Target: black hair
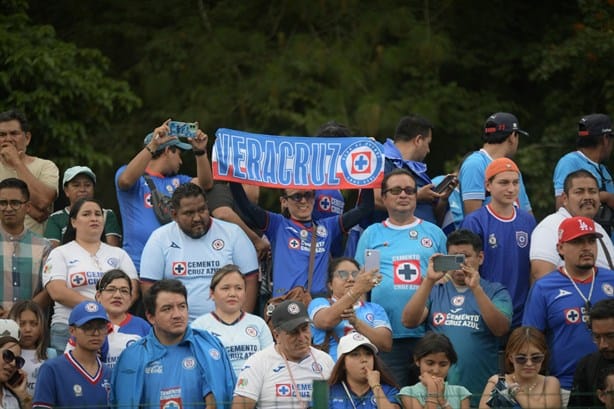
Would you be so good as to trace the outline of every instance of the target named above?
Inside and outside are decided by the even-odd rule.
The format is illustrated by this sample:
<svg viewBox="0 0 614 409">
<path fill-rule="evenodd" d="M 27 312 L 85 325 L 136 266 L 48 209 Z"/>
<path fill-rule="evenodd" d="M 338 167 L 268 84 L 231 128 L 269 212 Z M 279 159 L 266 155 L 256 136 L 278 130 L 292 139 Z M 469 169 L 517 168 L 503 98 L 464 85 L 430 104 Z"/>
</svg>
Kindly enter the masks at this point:
<svg viewBox="0 0 614 409">
<path fill-rule="evenodd" d="M 596 389 L 598 389 L 604 392 L 607 386 L 607 378 L 610 376 L 614 375 L 614 365 L 609 365 L 604 368 L 601 369 L 598 374 L 596 385 Z"/>
<path fill-rule="evenodd" d="M 596 177 L 590 172 L 584 169 L 580 169 L 570 173 L 565 177 L 563 187 L 564 193 L 568 196 L 573 180 L 581 178 L 590 178 L 594 180 L 599 190 L 599 183 Z"/>
<path fill-rule="evenodd" d="M 162 149 L 159 149 L 154 152 L 152 156 L 152 159 L 156 159 L 162 156 L 166 150 L 167 147 L 172 153 L 175 153 L 178 148 L 174 145 L 170 145 L 172 146 L 167 146 Z"/>
<path fill-rule="evenodd" d="M 85 203 L 90 202 L 96 203 L 99 207 L 102 212 L 104 208 L 99 200 L 91 198 L 82 198 L 77 200 L 71 208 L 69 214 L 69 220 L 66 229 L 62 238 L 62 244 L 65 244 L 76 239 L 76 229 L 72 225 L 71 220 L 75 220 L 81 208 Z M 100 239 L 101 241 L 106 242 L 103 228 Z"/>
<path fill-rule="evenodd" d="M 344 125 L 337 122 L 333 120 L 325 123 L 319 127 L 319 128 L 316 132 L 316 136 L 327 137 L 347 137 L 353 135 L 349 128 Z"/>
<path fill-rule="evenodd" d="M 394 141 L 410 141 L 420 135 L 427 137 L 430 129 L 431 130 L 435 127 L 425 118 L 411 113 L 410 115 L 403 117 L 399 122 L 395 131 L 394 137 Z"/>
<path fill-rule="evenodd" d="M 180 203 L 183 198 L 190 197 L 195 197 L 202 196 L 206 204 L 206 196 L 204 190 L 200 186 L 190 182 L 178 186 L 173 193 L 171 200 L 174 210 L 177 211 L 180 207 Z"/>
<path fill-rule="evenodd" d="M 458 359 L 457 355 L 449 338 L 443 334 L 428 331 L 421 340 L 419 340 L 414 349 L 414 360 L 417 361 L 428 355 L 438 353 L 444 353 L 450 362 L 451 365 L 456 363 Z"/>
<path fill-rule="evenodd" d="M 132 294 L 132 283 L 130 278 L 123 270 L 119 269 L 113 269 L 106 272 L 102 277 L 96 284 L 96 291 L 102 291 L 113 281 L 117 279 L 123 279 L 127 281 L 131 292 Z"/>
<path fill-rule="evenodd" d="M 32 312 L 36 317 L 39 323 L 40 331 L 40 336 L 36 344 L 36 354 L 38 359 L 45 360 L 49 357 L 47 356 L 48 338 L 48 327 L 45 315 L 40 306 L 35 302 L 31 300 L 23 300 L 15 302 L 9 312 L 9 318 L 20 324 L 20 317 L 23 312 L 28 311 Z"/>
<path fill-rule="evenodd" d="M 165 279 L 154 282 L 153 284 L 143 295 L 143 301 L 145 312 L 155 317 L 157 297 L 160 292 L 168 292 L 182 295 L 185 299 L 187 304 L 187 292 L 186 288 L 179 280 L 173 279 Z"/>
<path fill-rule="evenodd" d="M 381 193 L 382 197 L 384 195 L 384 191 L 387 189 L 388 181 L 391 177 L 399 175 L 404 175 L 409 176 L 414 183 L 414 188 L 416 184 L 414 178 L 408 170 L 403 168 L 396 168 L 384 175 L 384 177 L 382 181 L 381 189 Z"/>
<path fill-rule="evenodd" d="M 20 124 L 22 132 L 30 132 L 30 127 L 26 117 L 23 113 L 15 109 L 10 110 L 6 111 L 0 113 L 0 122 L 8 122 L 13 120 L 17 120 Z"/>
<path fill-rule="evenodd" d="M 469 230 L 465 229 L 460 229 L 450 233 L 447 238 L 447 242 L 446 245 L 448 249 L 452 245 L 471 245 L 474 250 L 478 253 L 483 250 L 483 243 L 481 237 L 475 233 Z"/>
<path fill-rule="evenodd" d="M 30 201 L 30 193 L 27 184 L 23 180 L 16 178 L 10 177 L 12 178 L 7 178 L 0 181 L 0 190 L 10 188 L 14 188 L 20 190 L 22 194 L 26 201 Z"/>
<path fill-rule="evenodd" d="M 329 262 L 328 269 L 328 277 L 327 282 L 329 283 L 333 281 L 335 271 L 336 271 L 338 266 L 343 262 L 349 262 L 355 265 L 357 269 L 361 269 L 359 264 L 354 258 L 348 257 L 338 257 L 333 259 Z"/>
<path fill-rule="evenodd" d="M 589 313 L 589 317 L 590 321 L 595 320 L 614 318 L 614 299 L 605 299 L 598 302 L 591 306 Z"/>
</svg>

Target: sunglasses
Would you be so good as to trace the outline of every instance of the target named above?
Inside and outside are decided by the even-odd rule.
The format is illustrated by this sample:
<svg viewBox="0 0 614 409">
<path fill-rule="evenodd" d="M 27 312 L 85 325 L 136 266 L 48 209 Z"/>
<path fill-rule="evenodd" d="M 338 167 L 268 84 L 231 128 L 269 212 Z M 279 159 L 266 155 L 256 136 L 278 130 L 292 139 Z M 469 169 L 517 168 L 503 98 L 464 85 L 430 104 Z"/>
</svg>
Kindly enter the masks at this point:
<svg viewBox="0 0 614 409">
<path fill-rule="evenodd" d="M 407 187 L 403 188 L 399 187 L 392 187 L 394 188 L 387 189 L 383 192 L 385 193 L 389 193 L 396 196 L 401 194 L 401 192 L 405 192 L 408 195 L 414 195 L 417 193 L 417 189 L 414 187 Z"/>
<path fill-rule="evenodd" d="M 7 349 L 2 352 L 2 357 L 5 363 L 9 364 L 14 361 L 17 369 L 21 369 L 24 365 L 25 364 L 25 360 L 24 358 L 20 356 L 16 356 L 12 351 Z"/>
<path fill-rule="evenodd" d="M 307 202 L 313 199 L 315 195 L 314 196 L 314 192 L 310 191 L 306 191 L 308 192 L 300 193 L 296 193 L 291 195 L 287 195 L 283 196 L 287 199 L 290 199 L 296 202 L 301 202 L 304 198 Z"/>
<path fill-rule="evenodd" d="M 336 275 L 343 280 L 347 280 L 350 276 L 350 274 L 353 279 L 357 279 L 356 278 L 359 273 L 359 271 L 357 270 L 349 271 L 343 270 L 339 270 L 335 272 Z"/>
<path fill-rule="evenodd" d="M 534 364 L 539 364 L 543 362 L 545 358 L 545 354 L 536 354 L 529 357 L 525 355 L 515 355 L 513 358 L 515 363 L 521 365 L 525 365 L 529 360 Z"/>
</svg>

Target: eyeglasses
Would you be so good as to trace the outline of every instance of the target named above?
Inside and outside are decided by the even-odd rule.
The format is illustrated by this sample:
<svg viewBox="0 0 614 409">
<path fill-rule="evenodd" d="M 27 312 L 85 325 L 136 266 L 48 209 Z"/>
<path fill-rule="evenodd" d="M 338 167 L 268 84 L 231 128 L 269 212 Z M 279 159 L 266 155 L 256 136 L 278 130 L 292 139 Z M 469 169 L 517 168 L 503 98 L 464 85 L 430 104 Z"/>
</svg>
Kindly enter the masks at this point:
<svg viewBox="0 0 614 409">
<path fill-rule="evenodd" d="M 525 355 L 515 355 L 514 358 L 515 363 L 521 365 L 525 365 L 529 360 L 534 364 L 539 364 L 543 362 L 545 358 L 545 354 L 536 354 L 529 357 Z"/>
<path fill-rule="evenodd" d="M 119 291 L 120 295 L 123 296 L 130 296 L 131 294 L 131 290 L 127 287 L 118 287 L 120 288 L 114 287 L 106 287 L 100 291 L 108 294 L 109 295 L 113 295 L 117 292 Z"/>
<path fill-rule="evenodd" d="M 344 270 L 339 270 L 335 272 L 335 276 L 336 275 L 343 280 L 347 280 L 350 276 L 350 274 L 353 279 L 357 279 L 356 278 L 359 273 L 359 271 L 357 270 L 348 271 Z"/>
<path fill-rule="evenodd" d="M 408 195 L 414 195 L 417 193 L 417 189 L 414 187 L 407 187 L 403 188 L 399 187 L 395 187 L 388 189 L 384 190 L 384 193 L 389 193 L 396 196 L 401 194 L 401 192 L 405 192 Z"/>
<path fill-rule="evenodd" d="M 96 334 L 96 332 L 107 334 L 107 325 L 108 324 L 104 323 L 89 322 L 79 327 L 86 335 L 92 336 Z"/>
<path fill-rule="evenodd" d="M 606 342 L 606 343 L 610 343 L 614 342 L 614 332 L 610 333 L 602 334 L 600 334 L 591 333 L 593 341 L 597 344 L 600 344 L 602 340 Z"/>
<path fill-rule="evenodd" d="M 5 363 L 9 364 L 14 361 L 17 369 L 21 369 L 24 365 L 25 364 L 25 360 L 22 356 L 17 356 L 10 350 L 7 349 L 2 352 L 2 357 Z"/>
<path fill-rule="evenodd" d="M 300 193 L 296 193 L 291 195 L 287 195 L 283 196 L 287 199 L 290 199 L 297 203 L 302 201 L 304 198 L 307 202 L 308 201 L 312 200 L 314 197 L 314 192 L 310 191 L 306 191 L 308 192 Z"/>
<path fill-rule="evenodd" d="M 26 203 L 28 203 L 26 201 L 12 200 L 0 200 L 0 209 L 4 210 L 5 209 L 9 206 L 14 210 L 18 210 L 20 208 Z"/>
</svg>

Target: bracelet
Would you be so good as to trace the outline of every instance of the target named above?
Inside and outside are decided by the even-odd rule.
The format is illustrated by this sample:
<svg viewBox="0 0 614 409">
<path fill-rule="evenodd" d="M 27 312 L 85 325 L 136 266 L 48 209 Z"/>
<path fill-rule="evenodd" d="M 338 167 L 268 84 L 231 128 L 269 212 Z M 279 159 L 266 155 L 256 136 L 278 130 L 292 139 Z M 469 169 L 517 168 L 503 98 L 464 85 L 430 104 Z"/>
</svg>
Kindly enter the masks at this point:
<svg viewBox="0 0 614 409">
<path fill-rule="evenodd" d="M 372 391 L 373 390 L 377 388 L 381 388 L 381 384 L 377 383 L 379 384 L 376 384 L 372 386 L 371 387 Z"/>
<path fill-rule="evenodd" d="M 433 397 L 437 398 L 443 396 L 439 393 L 427 393 L 427 397 Z"/>
<path fill-rule="evenodd" d="M 150 153 L 152 157 L 153 157 L 155 153 L 151 148 L 150 149 L 148 145 L 145 145 L 145 149 Z"/>
<path fill-rule="evenodd" d="M 206 151 L 204 150 L 193 150 L 193 152 L 194 156 L 198 156 L 196 157 L 202 156 L 206 154 Z"/>
</svg>

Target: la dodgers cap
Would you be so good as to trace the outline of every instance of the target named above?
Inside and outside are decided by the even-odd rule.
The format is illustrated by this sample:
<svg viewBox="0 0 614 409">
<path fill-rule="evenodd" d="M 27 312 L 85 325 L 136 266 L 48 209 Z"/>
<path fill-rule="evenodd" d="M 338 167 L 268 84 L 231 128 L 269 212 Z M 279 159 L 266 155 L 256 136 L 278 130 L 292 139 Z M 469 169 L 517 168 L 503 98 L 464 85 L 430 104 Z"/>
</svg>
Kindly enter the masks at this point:
<svg viewBox="0 0 614 409">
<path fill-rule="evenodd" d="M 558 231 L 558 242 L 563 243 L 568 242 L 577 238 L 592 235 L 590 236 L 602 237 L 602 234 L 596 231 L 594 222 L 592 219 L 580 216 L 575 216 L 564 220 L 560 223 Z"/>
</svg>

